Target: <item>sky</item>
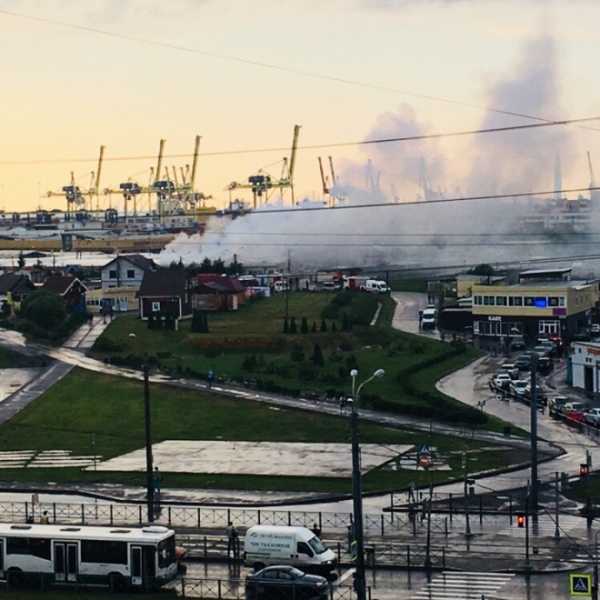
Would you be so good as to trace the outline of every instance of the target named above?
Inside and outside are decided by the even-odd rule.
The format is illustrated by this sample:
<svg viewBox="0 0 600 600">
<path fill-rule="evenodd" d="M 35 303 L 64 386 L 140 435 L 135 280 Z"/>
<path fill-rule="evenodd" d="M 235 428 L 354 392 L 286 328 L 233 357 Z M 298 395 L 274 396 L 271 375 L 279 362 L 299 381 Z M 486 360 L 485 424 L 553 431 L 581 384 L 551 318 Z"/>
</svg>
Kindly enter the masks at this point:
<svg viewBox="0 0 600 600">
<path fill-rule="evenodd" d="M 166 139 L 166 153 L 191 154 L 195 135 L 202 135 L 201 151 L 210 152 L 290 146 L 294 124 L 301 124 L 300 145 L 355 141 L 381 136 L 439 132 L 526 123 L 530 120 L 488 111 L 490 107 L 554 119 L 600 116 L 600 81 L 597 77 L 599 2 L 588 0 L 265 0 L 246 2 L 239 0 L 84 0 L 0 0 L 0 50 L 2 58 L 2 140 L 0 144 L 0 208 L 10 211 L 63 205 L 65 201 L 45 198 L 47 190 L 60 190 L 74 170 L 78 185 L 87 188 L 100 144 L 106 145 L 106 158 L 156 155 L 160 138 Z M 436 142 L 300 151 L 296 171 L 296 197 L 321 198 L 317 156 L 332 156 L 343 184 L 357 189 L 366 186 L 366 164 L 370 157 L 380 179 L 378 194 L 409 200 L 423 194 L 418 179 L 424 171 L 435 193 L 484 193 L 501 190 L 553 189 L 554 155 L 560 151 L 564 186 L 576 187 L 589 185 L 586 151 L 590 150 L 600 177 L 600 130 L 600 121 L 581 127 L 448 139 Z M 225 189 L 232 180 L 242 181 L 262 167 L 277 177 L 285 151 L 200 157 L 197 190 L 213 196 L 212 204 L 223 207 L 230 197 Z M 130 177 L 146 185 L 153 159 L 106 161 L 100 186 L 115 188 Z M 191 159 L 165 159 L 167 165 L 183 165 Z"/>
</svg>

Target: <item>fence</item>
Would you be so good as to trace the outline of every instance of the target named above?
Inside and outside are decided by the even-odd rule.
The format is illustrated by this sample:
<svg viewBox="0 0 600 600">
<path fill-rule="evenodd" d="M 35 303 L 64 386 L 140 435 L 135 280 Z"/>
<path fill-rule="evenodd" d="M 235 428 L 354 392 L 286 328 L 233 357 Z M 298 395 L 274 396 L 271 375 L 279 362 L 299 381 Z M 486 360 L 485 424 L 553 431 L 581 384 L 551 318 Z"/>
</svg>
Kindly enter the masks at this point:
<svg viewBox="0 0 600 600">
<path fill-rule="evenodd" d="M 212 579 L 183 577 L 178 590 L 183 598 L 197 598 L 205 600 L 245 600 L 245 581 L 241 579 Z M 307 595 L 306 590 L 293 584 L 286 584 L 269 589 L 269 597 L 273 600 L 290 600 L 311 598 L 312 596 Z M 340 586 L 334 585 L 328 585 L 326 600 L 355 600 L 356 596 L 352 587 L 347 585 Z M 371 588 L 367 587 L 367 599 L 371 600 Z M 324 597 L 315 595 L 315 599 Z"/>
</svg>

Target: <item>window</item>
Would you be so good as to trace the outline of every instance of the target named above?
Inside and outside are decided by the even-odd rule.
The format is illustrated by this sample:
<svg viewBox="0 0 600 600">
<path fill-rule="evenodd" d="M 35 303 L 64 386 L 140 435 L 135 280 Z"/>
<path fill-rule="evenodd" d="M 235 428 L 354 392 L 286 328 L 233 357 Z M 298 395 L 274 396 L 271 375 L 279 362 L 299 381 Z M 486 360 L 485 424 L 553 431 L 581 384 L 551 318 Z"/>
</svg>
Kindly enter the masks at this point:
<svg viewBox="0 0 600 600">
<path fill-rule="evenodd" d="M 485 296 L 483 297 L 484 303 L 484 305 L 492 305 L 492 307 L 495 303 L 495 297 L 493 296 Z"/>
<path fill-rule="evenodd" d="M 51 558 L 50 539 L 34 538 L 16 538 L 7 538 L 7 554 L 29 555 L 48 560 Z"/>
<path fill-rule="evenodd" d="M 560 307 L 564 307 L 565 305 L 565 298 L 563 297 L 559 297 L 559 305 Z"/>
<path fill-rule="evenodd" d="M 163 568 L 167 567 L 172 564 L 175 560 L 175 538 L 176 537 L 172 536 L 159 543 L 158 548 L 158 560 L 159 568 Z"/>
<path fill-rule="evenodd" d="M 316 554 L 321 554 L 326 551 L 326 548 L 319 539 L 315 536 L 310 539 L 308 543 L 312 549 Z"/>
<path fill-rule="evenodd" d="M 127 269 L 127 277 L 128 279 L 132 279 L 135 278 L 135 272 L 133 269 L 129 269 L 128 271 Z"/>
<path fill-rule="evenodd" d="M 525 306 L 530 307 L 536 306 L 535 305 L 534 300 L 536 300 L 532 297 L 526 297 L 524 298 L 525 304 Z"/>
<path fill-rule="evenodd" d="M 297 547 L 297 553 L 300 554 L 308 555 L 310 557 L 314 556 L 313 555 L 313 554 L 309 547 L 306 543 L 302 542 L 298 542 Z"/>
<path fill-rule="evenodd" d="M 507 300 L 506 296 L 496 296 L 496 305 L 499 306 L 506 306 L 507 302 Z"/>
<path fill-rule="evenodd" d="M 538 326 L 540 334 L 551 335 L 560 335 L 560 322 L 556 320 L 548 321 L 540 320 Z"/>
<path fill-rule="evenodd" d="M 476 335 L 480 334 L 479 333 L 479 321 L 474 321 L 473 326 L 473 333 Z"/>
<path fill-rule="evenodd" d="M 557 297 L 548 297 L 548 306 L 553 307 L 558 307 L 559 305 L 559 298 Z"/>
<path fill-rule="evenodd" d="M 119 541 L 109 541 L 83 540 L 81 543 L 81 562 L 90 563 L 127 564 L 127 543 Z"/>
<path fill-rule="evenodd" d="M 474 304 L 477 305 L 481 305 L 482 303 L 482 296 L 478 295 L 474 297 Z"/>
<path fill-rule="evenodd" d="M 523 298 L 519 296 L 513 296 L 509 297 L 509 305 L 512 306 L 522 306 L 523 304 Z"/>
<path fill-rule="evenodd" d="M 534 304 L 536 308 L 546 308 L 548 305 L 547 298 L 545 297 L 535 297 L 534 300 Z"/>
<path fill-rule="evenodd" d="M 152 302 L 152 312 L 160 312 L 160 302 Z"/>
<path fill-rule="evenodd" d="M 110 270 L 109 273 L 109 278 L 112 279 L 117 279 L 117 270 Z"/>
</svg>

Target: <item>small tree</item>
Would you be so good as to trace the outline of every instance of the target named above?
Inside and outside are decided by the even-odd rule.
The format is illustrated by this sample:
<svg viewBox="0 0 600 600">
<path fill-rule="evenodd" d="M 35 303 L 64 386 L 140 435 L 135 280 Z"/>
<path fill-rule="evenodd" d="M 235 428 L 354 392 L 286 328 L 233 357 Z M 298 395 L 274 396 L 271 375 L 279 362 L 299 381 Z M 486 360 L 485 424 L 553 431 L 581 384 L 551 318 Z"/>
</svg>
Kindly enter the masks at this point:
<svg viewBox="0 0 600 600">
<path fill-rule="evenodd" d="M 316 321 L 313 321 L 312 327 L 311 330 L 312 333 L 316 333 L 317 331 L 317 325 Z"/>
<path fill-rule="evenodd" d="M 283 332 L 284 334 L 288 334 L 289 332 L 289 322 L 287 318 L 284 319 L 283 328 Z"/>
<path fill-rule="evenodd" d="M 191 326 L 190 325 L 191 332 L 198 333 L 202 332 L 202 315 L 200 310 L 193 310 Z"/>
<path fill-rule="evenodd" d="M 302 334 L 304 334 L 308 333 L 309 329 L 308 324 L 306 317 L 302 317 L 301 323 L 301 327 L 300 329 Z"/>
<path fill-rule="evenodd" d="M 315 344 L 313 349 L 313 353 L 311 357 L 311 360 L 315 366 L 320 367 L 324 366 L 324 359 L 322 351 L 319 344 Z"/>
<path fill-rule="evenodd" d="M 350 322 L 347 314 L 344 312 L 342 315 L 342 331 L 349 331 L 350 329 Z"/>
<path fill-rule="evenodd" d="M 291 317 L 291 319 L 289 329 L 290 334 L 296 334 L 297 332 L 297 326 L 296 322 L 295 317 Z"/>
<path fill-rule="evenodd" d="M 331 329 L 332 333 L 336 333 L 337 331 L 337 326 L 335 321 L 332 321 L 331 325 Z"/>
<path fill-rule="evenodd" d="M 321 321 L 320 327 L 320 331 L 324 333 L 325 332 L 327 332 L 327 324 L 325 320 L 323 318 Z"/>
</svg>

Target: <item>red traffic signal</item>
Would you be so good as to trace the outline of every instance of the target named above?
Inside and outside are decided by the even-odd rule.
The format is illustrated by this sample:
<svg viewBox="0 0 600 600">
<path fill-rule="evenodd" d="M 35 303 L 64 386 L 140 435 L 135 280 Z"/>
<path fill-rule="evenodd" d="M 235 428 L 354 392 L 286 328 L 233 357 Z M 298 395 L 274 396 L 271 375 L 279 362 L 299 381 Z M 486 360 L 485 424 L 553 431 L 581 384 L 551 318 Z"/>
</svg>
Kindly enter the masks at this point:
<svg viewBox="0 0 600 600">
<path fill-rule="evenodd" d="M 579 474 L 581 478 L 586 477 L 589 475 L 589 466 L 585 463 L 581 463 L 580 466 L 580 470 Z"/>
<path fill-rule="evenodd" d="M 517 513 L 517 525 L 519 528 L 523 528 L 525 525 L 525 520 L 526 518 L 524 514 L 523 513 L 519 513 L 518 515 Z"/>
</svg>

